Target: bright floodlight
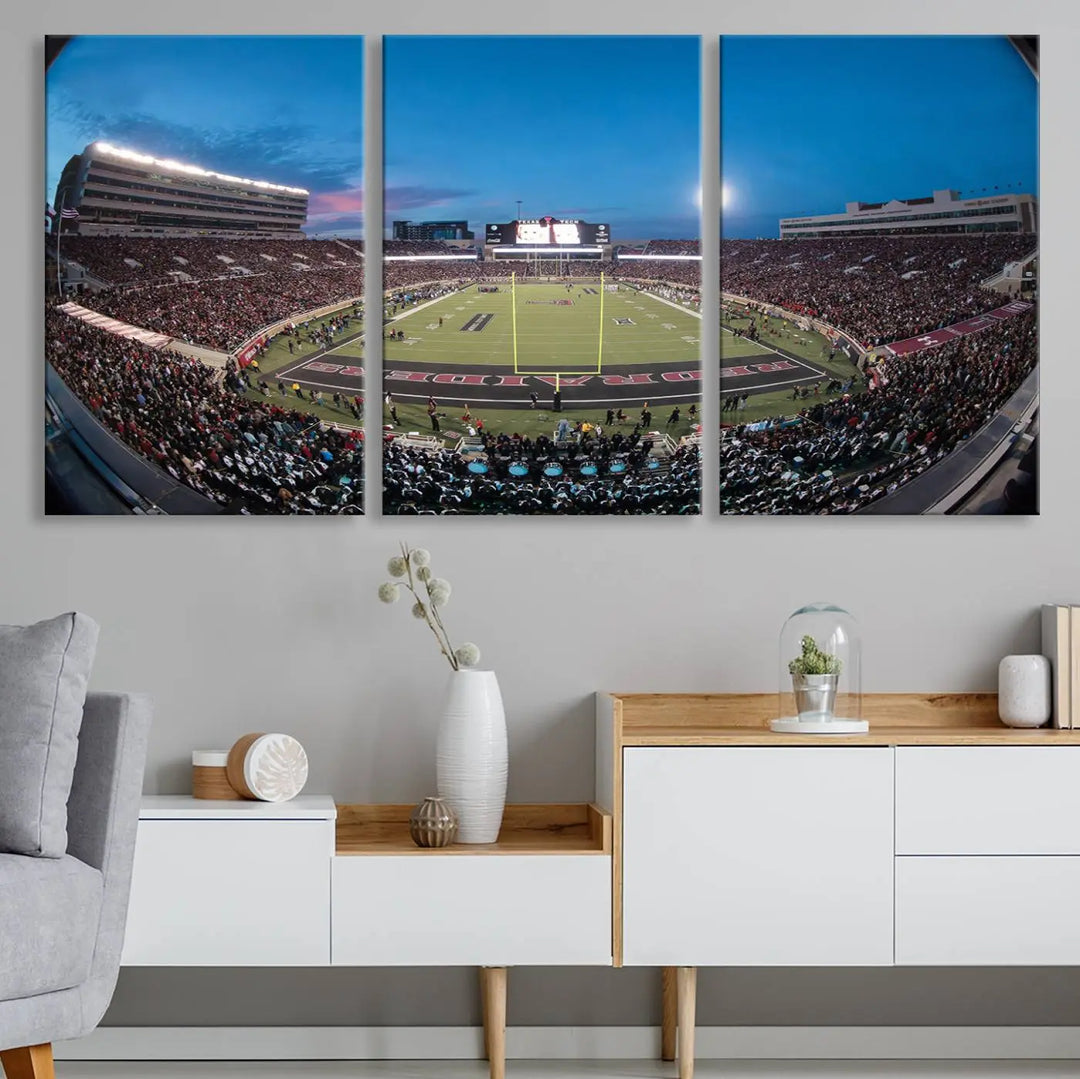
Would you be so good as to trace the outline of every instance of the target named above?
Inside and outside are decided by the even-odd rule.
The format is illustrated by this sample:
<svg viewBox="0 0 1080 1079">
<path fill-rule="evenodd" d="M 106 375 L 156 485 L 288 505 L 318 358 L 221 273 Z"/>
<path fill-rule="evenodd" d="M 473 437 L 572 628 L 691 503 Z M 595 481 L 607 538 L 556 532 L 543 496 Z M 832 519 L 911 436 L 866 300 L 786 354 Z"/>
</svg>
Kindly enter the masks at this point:
<svg viewBox="0 0 1080 1079">
<path fill-rule="evenodd" d="M 726 208 L 732 202 L 732 192 L 730 187 L 727 183 L 722 184 L 721 195 L 722 208 Z"/>
</svg>

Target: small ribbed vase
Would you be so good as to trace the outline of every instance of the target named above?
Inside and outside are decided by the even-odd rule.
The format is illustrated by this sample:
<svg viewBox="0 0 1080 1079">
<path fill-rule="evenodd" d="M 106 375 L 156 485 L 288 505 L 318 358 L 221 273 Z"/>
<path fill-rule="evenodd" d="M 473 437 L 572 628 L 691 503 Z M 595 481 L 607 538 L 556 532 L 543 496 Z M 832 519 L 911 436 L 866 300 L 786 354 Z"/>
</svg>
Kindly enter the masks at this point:
<svg viewBox="0 0 1080 1079">
<path fill-rule="evenodd" d="M 442 799 L 428 795 L 411 813 L 409 822 L 411 838 L 419 848 L 442 848 L 453 843 L 458 828 L 453 812 Z"/>
<path fill-rule="evenodd" d="M 452 672 L 437 738 L 436 763 L 438 795 L 450 806 L 458 821 L 456 843 L 479 844 L 496 842 L 501 824 L 507 788 L 507 735 L 502 698 L 494 671 L 463 669 Z"/>
</svg>

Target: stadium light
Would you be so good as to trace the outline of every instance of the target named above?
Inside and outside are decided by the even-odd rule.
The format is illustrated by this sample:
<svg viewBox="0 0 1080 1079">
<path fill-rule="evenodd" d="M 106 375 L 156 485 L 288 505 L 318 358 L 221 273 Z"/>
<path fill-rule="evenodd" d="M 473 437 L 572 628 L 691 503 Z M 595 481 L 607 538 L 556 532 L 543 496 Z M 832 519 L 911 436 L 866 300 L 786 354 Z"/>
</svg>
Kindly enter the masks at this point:
<svg viewBox="0 0 1080 1079">
<path fill-rule="evenodd" d="M 384 255 L 382 260 L 387 262 L 406 261 L 437 261 L 464 260 L 477 261 L 478 255 L 475 252 L 471 254 L 409 255 Z"/>
<path fill-rule="evenodd" d="M 275 184 L 269 182 L 217 173 L 200 167 L 175 161 L 170 159 L 159 159 L 134 151 L 116 147 L 104 142 L 95 142 L 93 145 L 96 151 L 118 158 L 144 164 L 154 165 L 172 171 L 215 178 L 229 182 L 242 184 L 268 190 L 273 190 L 306 195 L 310 193 L 306 189 Z"/>
<path fill-rule="evenodd" d="M 619 253 L 619 261 L 628 260 L 641 260 L 652 261 L 673 260 L 677 261 L 694 260 L 700 261 L 702 257 L 700 254 L 641 254 Z"/>
</svg>

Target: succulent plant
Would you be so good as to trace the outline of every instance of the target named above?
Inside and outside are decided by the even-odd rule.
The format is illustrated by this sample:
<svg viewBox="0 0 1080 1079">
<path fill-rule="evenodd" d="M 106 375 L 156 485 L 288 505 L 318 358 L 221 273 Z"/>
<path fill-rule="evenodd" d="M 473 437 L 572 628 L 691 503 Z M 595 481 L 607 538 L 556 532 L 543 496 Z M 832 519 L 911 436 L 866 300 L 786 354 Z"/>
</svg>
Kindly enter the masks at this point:
<svg viewBox="0 0 1080 1079">
<path fill-rule="evenodd" d="M 837 656 L 822 652 L 814 638 L 808 634 L 801 638 L 801 654 L 789 662 L 788 669 L 791 674 L 810 675 L 837 675 L 841 673 L 842 667 L 842 662 Z"/>
</svg>

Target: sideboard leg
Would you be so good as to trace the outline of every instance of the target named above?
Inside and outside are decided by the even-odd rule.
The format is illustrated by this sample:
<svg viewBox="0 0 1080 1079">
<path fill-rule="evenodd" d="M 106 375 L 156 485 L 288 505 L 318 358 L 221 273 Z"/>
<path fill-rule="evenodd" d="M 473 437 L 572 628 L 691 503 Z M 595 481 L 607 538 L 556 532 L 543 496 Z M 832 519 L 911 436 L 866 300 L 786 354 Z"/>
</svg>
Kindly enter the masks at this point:
<svg viewBox="0 0 1080 1079">
<path fill-rule="evenodd" d="M 488 968 L 480 967 L 479 972 L 480 994 L 484 1043 L 484 1058 L 490 1060 L 491 1055 L 489 1017 L 489 983 Z"/>
<path fill-rule="evenodd" d="M 661 1039 L 661 1059 L 665 1061 L 674 1061 L 676 1056 L 677 990 L 676 967 L 663 967 L 661 972 L 662 1010 Z"/>
<path fill-rule="evenodd" d="M 485 1006 L 485 1044 L 490 1067 L 490 1079 L 505 1079 L 506 1031 L 507 967 L 488 967 L 482 969 L 483 988 L 482 996 Z"/>
<path fill-rule="evenodd" d="M 694 1069 L 694 1046 L 696 1011 L 696 967 L 678 967 L 677 972 L 678 1049 L 679 1079 L 693 1079 Z"/>
</svg>

